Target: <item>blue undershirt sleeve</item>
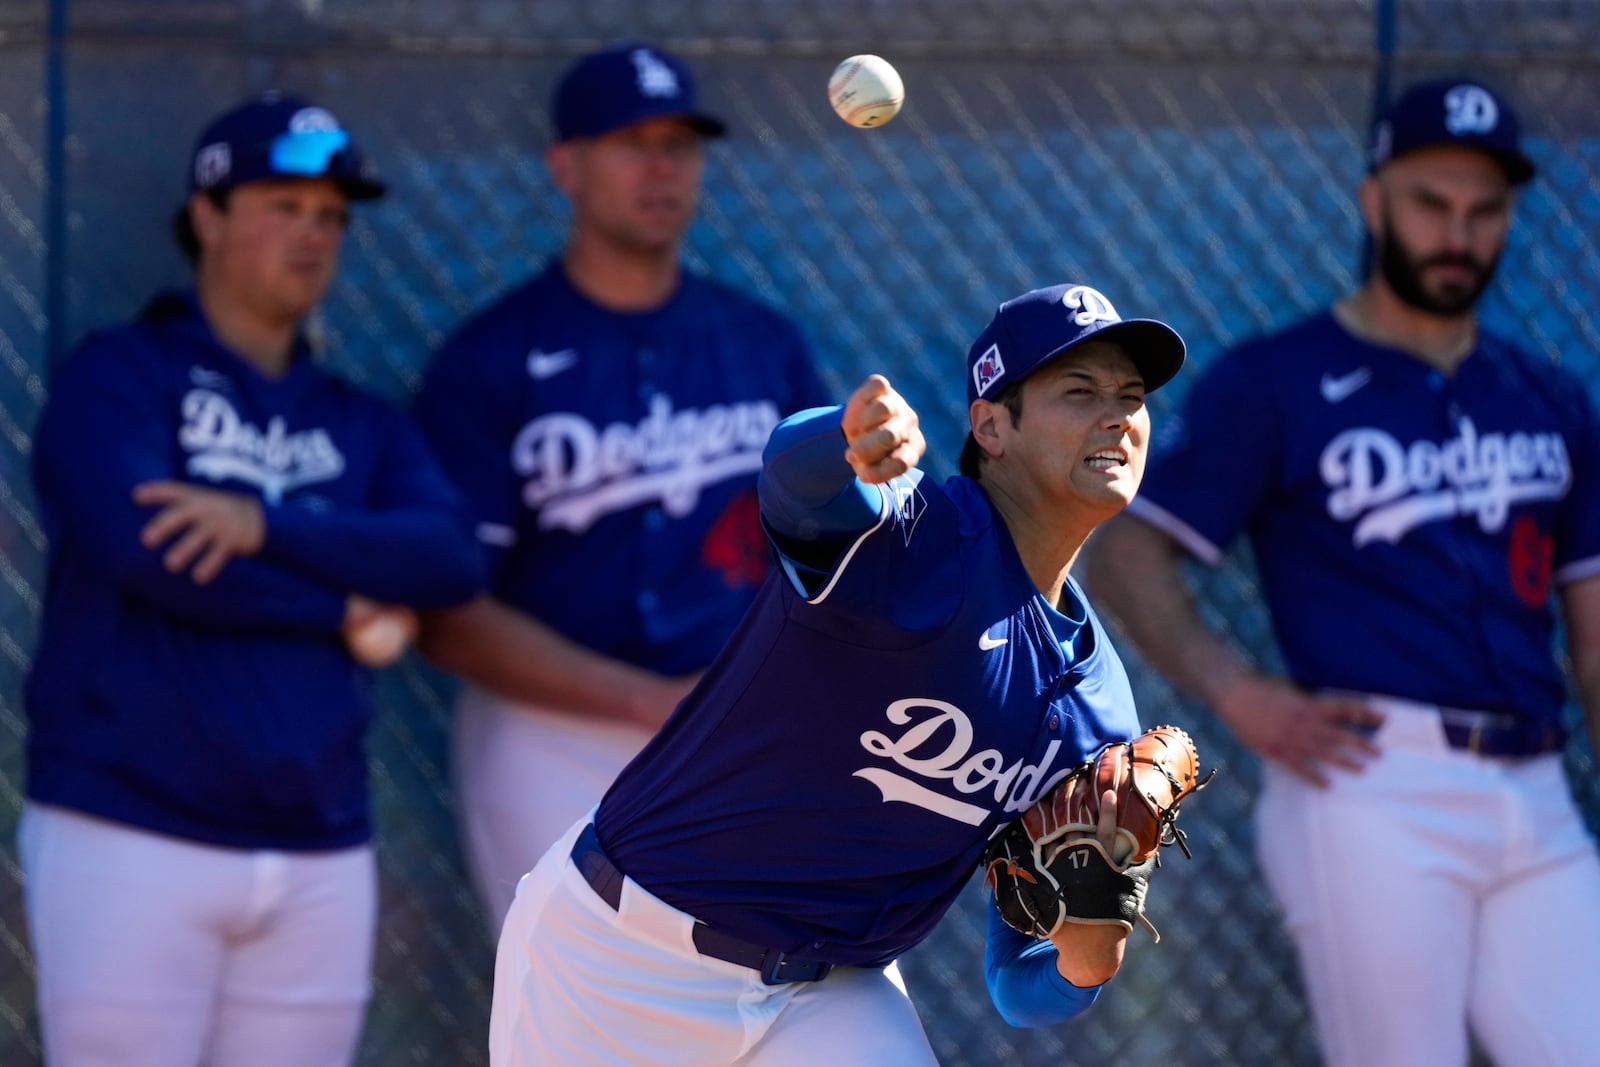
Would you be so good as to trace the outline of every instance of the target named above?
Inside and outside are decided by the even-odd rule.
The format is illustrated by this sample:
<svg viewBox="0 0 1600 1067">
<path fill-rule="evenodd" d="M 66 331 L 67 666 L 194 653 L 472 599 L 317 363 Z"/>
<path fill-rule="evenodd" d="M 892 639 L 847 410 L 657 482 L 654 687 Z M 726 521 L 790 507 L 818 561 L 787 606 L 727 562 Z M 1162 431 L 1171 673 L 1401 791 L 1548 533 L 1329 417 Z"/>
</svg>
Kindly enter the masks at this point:
<svg viewBox="0 0 1600 1067">
<path fill-rule="evenodd" d="M 1082 1012 L 1095 1002 L 1103 986 L 1085 988 L 1071 985 L 1056 968 L 1057 952 L 1052 942 L 1035 940 L 1013 929 L 1001 918 L 998 908 L 989 900 L 985 976 L 991 999 L 1005 1022 L 1015 1027 L 1026 1028 L 1049 1026 L 1066 1020 Z"/>
<path fill-rule="evenodd" d="M 766 446 L 758 486 L 762 516 L 771 532 L 787 542 L 802 544 L 829 540 L 839 535 L 859 533 L 877 523 L 882 506 L 882 495 L 877 487 L 860 482 L 844 457 L 846 446 L 840 427 L 841 406 L 807 409 L 781 421 L 773 431 Z"/>
<path fill-rule="evenodd" d="M 465 517 L 463 502 L 436 465 L 417 431 L 399 411 L 378 410 L 372 427 L 379 453 L 368 510 L 317 512 L 291 506 L 267 507 L 264 558 L 280 562 L 320 582 L 383 602 L 428 609 L 446 607 L 469 600 L 483 588 L 483 555 Z"/>
</svg>

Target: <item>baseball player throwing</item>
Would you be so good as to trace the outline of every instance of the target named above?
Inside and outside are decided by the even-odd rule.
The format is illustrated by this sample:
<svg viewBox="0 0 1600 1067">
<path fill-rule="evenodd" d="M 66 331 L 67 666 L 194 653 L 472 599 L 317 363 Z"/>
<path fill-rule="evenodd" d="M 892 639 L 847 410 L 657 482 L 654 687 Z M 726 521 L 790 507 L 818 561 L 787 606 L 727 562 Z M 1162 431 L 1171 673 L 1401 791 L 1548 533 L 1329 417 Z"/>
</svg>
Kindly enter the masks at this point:
<svg viewBox="0 0 1600 1067">
<path fill-rule="evenodd" d="M 1088 286 L 1062 284 L 1003 303 L 967 356 L 971 431 L 959 476 L 936 486 L 914 466 L 924 449 L 916 415 L 883 377 L 870 376 L 841 408 L 812 409 L 782 422 L 766 446 L 760 485 L 760 510 L 781 562 L 721 655 L 658 735 L 622 773 L 591 816 L 579 820 L 522 881 L 500 938 L 490 1042 L 495 1067 L 559 1064 L 919 1065 L 936 1062 L 911 1004 L 883 968 L 929 933 L 961 890 L 992 837 L 1096 750 L 1140 731 L 1126 674 L 1070 571 L 1085 537 L 1135 496 L 1150 428 L 1144 396 L 1177 373 L 1185 348 L 1174 330 L 1154 320 L 1121 320 L 1109 300 Z M 1083 1011 L 1120 965 L 1129 924 L 1065 923 L 1046 941 L 1014 933 L 991 908 L 986 980 L 998 1009 L 1016 1025 L 1044 1025 Z"/>
<path fill-rule="evenodd" d="M 1378 124 L 1359 202 L 1375 248 L 1370 279 L 1332 309 L 1223 357 L 1196 386 L 1170 448 L 1163 442 L 1135 514 L 1103 529 L 1089 581 L 1158 668 L 1210 705 L 1266 763 L 1257 814 L 1262 865 L 1298 947 L 1304 982 L 1327 1062 L 1334 1067 L 1466 1064 L 1469 1026 L 1500 1067 L 1594 1063 L 1592 1029 L 1576 998 L 1600 982 L 1600 864 L 1562 776 L 1566 682 L 1552 651 L 1556 620 L 1549 597 L 1558 592 L 1577 691 L 1594 737 L 1600 724 L 1600 428 L 1581 381 L 1478 326 L 1472 310 L 1505 245 L 1515 187 L 1533 175 L 1507 101 L 1473 81 L 1424 83 L 1401 97 Z M 1184 549 L 1211 563 L 1247 529 L 1290 678 L 1249 670 L 1201 624 L 1178 570 Z"/>
</svg>

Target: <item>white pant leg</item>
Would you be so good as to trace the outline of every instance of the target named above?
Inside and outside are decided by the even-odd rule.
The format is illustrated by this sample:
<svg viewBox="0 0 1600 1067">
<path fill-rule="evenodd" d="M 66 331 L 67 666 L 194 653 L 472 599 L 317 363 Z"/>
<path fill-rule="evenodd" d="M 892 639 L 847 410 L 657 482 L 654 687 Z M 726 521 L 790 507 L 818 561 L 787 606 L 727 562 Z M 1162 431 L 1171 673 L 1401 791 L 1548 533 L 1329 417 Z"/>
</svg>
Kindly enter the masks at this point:
<svg viewBox="0 0 1600 1067">
<path fill-rule="evenodd" d="M 589 719 L 508 701 L 469 685 L 458 699 L 453 725 L 454 769 L 468 867 L 492 932 L 497 934 L 520 879 L 575 820 L 594 807 L 620 771 L 649 740 L 650 731 L 620 721 Z"/>
<path fill-rule="evenodd" d="M 1600 984 L 1600 859 L 1571 795 L 1559 757 L 1554 755 L 1507 767 L 1505 774 L 1517 803 L 1504 813 L 1513 832 L 1502 878 L 1482 904 L 1471 998 L 1472 1026 L 1498 1067 L 1563 1067 L 1597 1060 L 1591 1004 Z"/>
<path fill-rule="evenodd" d="M 1300 970 L 1327 1067 L 1460 1067 L 1469 1058 L 1466 1018 L 1476 911 L 1490 877 L 1483 859 L 1496 851 L 1498 798 L 1484 785 L 1480 758 L 1447 750 L 1435 715 L 1431 723 L 1393 714 L 1375 740 L 1384 753 L 1360 773 L 1331 771 L 1332 785 L 1321 790 L 1268 763 L 1256 811 L 1259 861 L 1298 950 Z"/>
<path fill-rule="evenodd" d="M 739 1067 L 939 1067 L 913 1004 L 906 995 L 895 964 L 886 969 L 839 968 L 820 982 L 804 984 L 783 1008 L 754 1049 L 736 1062 Z"/>
<path fill-rule="evenodd" d="M 377 916 L 377 878 L 375 854 L 370 846 L 319 853 L 270 853 L 259 857 L 255 916 L 243 926 L 228 955 L 208 1067 L 344 1067 L 354 1060 L 368 1001 Z"/>
<path fill-rule="evenodd" d="M 821 982 L 766 985 L 756 971 L 699 955 L 692 944 L 693 919 L 652 896 L 630 880 L 625 881 L 619 911 L 613 911 L 585 882 L 569 858 L 572 845 L 587 820 L 586 815 L 564 835 L 523 881 L 501 931 L 489 1041 L 491 1067 L 530 1067 L 559 1064 L 563 1067 L 870 1067 L 933 1067 L 936 1063 L 911 1003 L 885 970 L 839 968 Z"/>
<path fill-rule="evenodd" d="M 45 1063 L 74 1067 L 193 1067 L 201 1062 L 225 949 L 211 927 L 224 916 L 217 901 L 242 887 L 242 874 L 215 869 L 162 839 L 65 809 L 29 802 L 23 811 L 17 832 L 28 921 L 37 971 L 39 1016 Z"/>
<path fill-rule="evenodd" d="M 232 1043 L 221 1026 L 235 1014 L 220 1008 L 242 991 L 257 1001 L 275 1001 L 271 1034 L 255 1036 L 255 1060 L 215 1058 L 217 1064 L 294 1062 L 312 1065 L 349 1063 L 351 1021 L 359 1030 L 372 945 L 375 893 L 370 847 L 310 856 L 216 848 L 148 832 L 58 807 L 29 803 L 17 835 L 25 874 L 26 901 L 39 979 L 39 1006 L 46 1062 L 74 1067 L 183 1067 L 203 1062 L 213 1041 L 223 1050 Z M 339 921 L 304 930 L 293 920 L 282 923 L 289 935 L 276 935 L 265 920 L 287 906 L 330 911 Z M 262 957 L 299 966 L 252 967 Z M 304 881 L 314 882 L 314 893 L 290 892 Z M 358 959 L 361 979 L 349 980 Z M 312 905 L 308 897 L 333 903 Z"/>
</svg>

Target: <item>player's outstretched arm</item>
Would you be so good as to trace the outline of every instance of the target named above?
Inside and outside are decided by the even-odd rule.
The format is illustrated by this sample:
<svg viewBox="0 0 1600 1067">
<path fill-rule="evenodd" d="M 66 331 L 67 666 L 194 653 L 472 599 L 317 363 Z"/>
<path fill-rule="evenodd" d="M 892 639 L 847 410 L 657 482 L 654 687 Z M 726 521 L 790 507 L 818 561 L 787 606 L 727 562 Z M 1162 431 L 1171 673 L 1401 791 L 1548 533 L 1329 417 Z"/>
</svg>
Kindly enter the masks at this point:
<svg viewBox="0 0 1600 1067">
<path fill-rule="evenodd" d="M 679 702 L 692 689 L 697 677 L 666 677 L 596 652 L 566 637 L 541 620 L 486 594 L 462 606 L 423 613 L 418 648 L 431 662 L 508 698 L 588 717 L 623 719 L 652 730 L 659 728 Z"/>
<path fill-rule="evenodd" d="M 926 448 L 916 412 L 883 375 L 871 374 L 852 394 L 844 408 L 841 425 L 847 444 L 846 458 L 859 480 L 869 484 L 882 484 L 908 471 L 919 462 Z"/>
<path fill-rule="evenodd" d="M 1248 748 L 1317 786 L 1327 785 L 1326 766 L 1358 771 L 1376 750 L 1363 734 L 1350 727 L 1375 728 L 1383 717 L 1358 701 L 1308 694 L 1284 678 L 1266 675 L 1252 668 L 1203 621 L 1180 568 L 1184 549 L 1167 534 L 1139 518 L 1124 513 L 1103 523 L 1087 546 L 1077 569 L 1098 610 L 1113 619 L 1151 665 L 1183 690 L 1210 706 Z"/>
<path fill-rule="evenodd" d="M 1600 746 L 1600 575 L 1573 582 L 1560 590 L 1560 598 L 1565 624 L 1572 679 L 1578 702 L 1583 710 L 1592 745 Z"/>
</svg>

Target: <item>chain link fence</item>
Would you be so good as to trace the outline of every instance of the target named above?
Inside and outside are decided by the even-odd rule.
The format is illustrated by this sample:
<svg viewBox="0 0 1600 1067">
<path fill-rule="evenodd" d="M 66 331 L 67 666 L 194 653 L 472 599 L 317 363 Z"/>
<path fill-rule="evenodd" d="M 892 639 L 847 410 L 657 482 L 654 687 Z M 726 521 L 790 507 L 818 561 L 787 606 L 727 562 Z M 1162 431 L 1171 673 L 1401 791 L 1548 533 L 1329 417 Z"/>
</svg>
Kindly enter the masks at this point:
<svg viewBox="0 0 1600 1067">
<path fill-rule="evenodd" d="M 688 242 L 691 265 L 757 293 L 801 320 L 836 387 L 884 369 L 924 414 L 934 474 L 951 473 L 964 422 L 961 354 L 1000 298 L 1061 279 L 1090 280 L 1129 314 L 1160 314 L 1183 332 L 1200 367 L 1227 346 L 1319 306 L 1358 282 L 1361 226 L 1352 199 L 1375 89 L 1430 74 L 1475 73 L 1518 99 L 1542 178 L 1527 190 L 1485 317 L 1593 381 L 1600 376 L 1600 263 L 1594 240 L 1600 228 L 1600 6 L 1575 0 L 1081 0 L 1068 8 L 1043 0 L 594 0 L 581 4 L 500 0 L 10 0 L 0 7 L 0 1064 L 30 1067 L 41 1062 L 13 833 L 23 796 L 21 685 L 36 632 L 45 546 L 27 473 L 33 426 L 47 393 L 49 362 L 90 330 L 131 315 L 154 288 L 186 281 L 181 258 L 165 237 L 195 130 L 246 92 L 278 84 L 331 105 L 359 135 L 394 186 L 386 201 L 357 209 L 340 278 L 319 317 L 328 362 L 341 374 L 403 400 L 447 331 L 559 248 L 565 214 L 541 167 L 551 78 L 577 53 L 623 37 L 653 40 L 688 56 L 735 135 L 713 148 L 702 215 Z M 1316 1053 L 1287 941 L 1254 868 L 1249 810 L 1258 768 L 1227 734 L 1128 655 L 1145 721 L 1182 724 L 1222 773 L 1185 817 L 1197 858 L 1169 862 L 1150 899 L 1161 945 L 1135 940 L 1124 972 L 1086 1016 L 1047 1031 L 1009 1030 L 992 1010 L 982 987 L 982 904 L 976 884 L 903 969 L 943 1063 L 1316 1064 Z M 383 674 L 371 746 L 383 882 L 376 992 L 362 1048 L 362 1064 L 483 1064 L 492 963 L 491 941 L 461 872 L 446 751 L 452 681 L 413 657 Z M 887 128 L 854 131 L 829 112 L 823 86 L 838 59 L 864 50 L 888 56 L 904 74 L 909 103 Z M 1211 614 L 1245 649 L 1272 661 L 1265 617 L 1242 557 L 1196 578 Z M 1567 762 L 1585 812 L 1600 812 L 1590 745 L 1575 741 Z M 1183 392 L 1183 379 L 1154 399 L 1156 421 Z"/>
</svg>

